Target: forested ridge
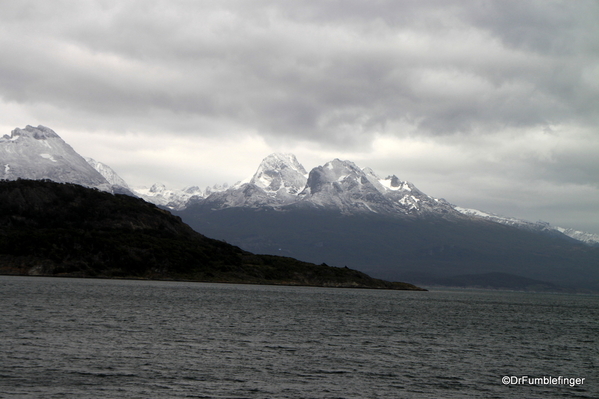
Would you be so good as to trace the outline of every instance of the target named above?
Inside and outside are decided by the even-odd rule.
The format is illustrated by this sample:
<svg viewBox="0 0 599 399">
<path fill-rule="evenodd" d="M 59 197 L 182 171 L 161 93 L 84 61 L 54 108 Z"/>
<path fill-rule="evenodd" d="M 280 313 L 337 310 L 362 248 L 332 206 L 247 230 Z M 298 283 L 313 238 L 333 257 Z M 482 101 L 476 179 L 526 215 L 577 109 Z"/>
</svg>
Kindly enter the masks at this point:
<svg viewBox="0 0 599 399">
<path fill-rule="evenodd" d="M 389 282 L 372 278 L 361 272 L 346 268 L 317 265 L 290 258 L 270 255 L 256 255 L 222 241 L 211 239 L 196 232 L 170 213 L 140 199 L 125 195 L 112 194 L 76 185 L 44 181 L 18 180 L 14 181 L 0 181 L 0 273 L 7 274 L 122 278 L 173 279 L 203 281 L 399 289 L 419 289 L 411 284 Z"/>
</svg>

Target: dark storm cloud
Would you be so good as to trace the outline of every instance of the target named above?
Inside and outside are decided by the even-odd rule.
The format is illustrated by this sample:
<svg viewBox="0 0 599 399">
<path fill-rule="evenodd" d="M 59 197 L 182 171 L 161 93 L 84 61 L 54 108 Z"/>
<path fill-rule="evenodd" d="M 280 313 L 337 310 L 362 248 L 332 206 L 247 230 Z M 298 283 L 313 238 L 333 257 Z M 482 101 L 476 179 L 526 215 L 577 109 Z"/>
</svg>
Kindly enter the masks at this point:
<svg viewBox="0 0 599 399">
<path fill-rule="evenodd" d="M 5 101 L 53 103 L 71 111 L 93 114 L 95 118 L 119 116 L 119 122 L 133 126 L 160 113 L 228 121 L 229 126 L 242 126 L 272 137 L 297 138 L 339 146 L 366 145 L 375 133 L 402 134 L 389 130 L 389 124 L 400 122 L 412 124 L 420 134 L 452 134 L 458 132 L 490 132 L 510 126 L 532 126 L 570 121 L 586 124 L 597 122 L 597 63 L 599 6 L 592 2 L 470 2 L 322 1 L 190 2 L 137 1 L 123 2 L 100 1 L 94 2 L 25 2 L 3 7 L 2 47 L 6 55 L 0 62 L 0 94 Z M 187 131 L 194 131 L 196 120 L 191 117 Z"/>
</svg>

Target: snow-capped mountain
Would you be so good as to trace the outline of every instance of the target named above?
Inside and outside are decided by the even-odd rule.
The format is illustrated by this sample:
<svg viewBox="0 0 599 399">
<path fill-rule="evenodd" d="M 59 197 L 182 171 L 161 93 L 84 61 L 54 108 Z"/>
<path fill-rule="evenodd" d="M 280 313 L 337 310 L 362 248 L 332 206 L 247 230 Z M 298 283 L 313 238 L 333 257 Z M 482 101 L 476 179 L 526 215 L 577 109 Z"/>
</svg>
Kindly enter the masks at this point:
<svg viewBox="0 0 599 399">
<path fill-rule="evenodd" d="M 307 179 L 305 170 L 293 154 L 272 154 L 263 159 L 256 172 L 252 177 L 238 183 L 226 190 L 208 195 L 204 200 L 198 199 L 194 202 L 201 202 L 212 209 L 221 209 L 233 207 L 249 207 L 253 208 L 267 206 L 276 207 L 297 202 L 299 193 L 305 186 Z"/>
<path fill-rule="evenodd" d="M 415 215 L 433 212 L 458 214 L 446 200 L 433 198 L 423 193 L 410 183 L 400 180 L 395 176 L 390 176 L 384 179 L 380 178 L 370 168 L 362 169 L 350 161 L 334 160 L 313 169 L 308 174 L 293 154 L 271 154 L 263 160 L 252 177 L 224 191 L 207 195 L 204 199 L 196 198 L 192 202 L 200 202 L 212 209 L 221 209 L 237 207 L 253 208 L 268 207 L 280 209 L 287 206 L 295 206 L 334 209 L 344 214 L 371 212 L 389 215 Z"/>
<path fill-rule="evenodd" d="M 107 165 L 103 163 L 97 161 L 91 158 L 86 157 L 85 159 L 87 163 L 91 166 L 103 176 L 111 185 L 112 191 L 115 193 L 125 194 L 130 195 L 134 195 L 125 180 L 120 177 L 114 170 Z"/>
<path fill-rule="evenodd" d="M 163 183 L 155 183 L 150 188 L 146 187 L 136 187 L 132 190 L 134 194 L 153 204 L 175 210 L 181 210 L 186 208 L 190 202 L 195 202 L 200 201 L 207 197 L 220 193 L 229 189 L 228 183 L 220 184 L 215 184 L 212 186 L 208 186 L 203 190 L 197 186 L 189 186 L 182 189 L 175 189 L 167 188 Z"/>
<path fill-rule="evenodd" d="M 394 280 L 418 281 L 422 284 L 441 284 L 442 278 L 458 279 L 462 276 L 503 273 L 516 281 L 522 277 L 552 284 L 599 291 L 599 249 L 592 245 L 589 235 L 577 235 L 545 223 L 532 223 L 457 207 L 442 199 L 434 198 L 420 191 L 412 184 L 393 175 L 382 179 L 370 168 L 362 169 L 352 162 L 336 159 L 312 169 L 305 181 L 304 168 L 290 155 L 273 154 L 264 159 L 252 177 L 226 190 L 189 201 L 186 207 L 175 213 L 195 230 L 214 238 L 220 239 L 256 253 L 287 256 L 313 262 L 352 267 L 378 277 Z"/>
<path fill-rule="evenodd" d="M 203 198 L 204 194 L 200 188 L 196 186 L 187 187 L 181 190 L 167 189 L 164 184 L 156 183 L 149 188 L 143 187 L 134 188 L 134 193 L 148 202 L 175 210 L 180 210 L 185 208 L 188 202 L 192 197 Z"/>
<path fill-rule="evenodd" d="M 434 215 L 443 216 L 466 217 L 476 220 L 484 219 L 526 230 L 562 234 L 590 245 L 599 245 L 599 236 L 592 234 L 554 226 L 544 222 L 531 222 L 455 206 L 443 199 L 432 197 L 422 192 L 411 183 L 400 179 L 394 175 L 382 179 L 370 168 L 362 169 L 351 161 L 336 159 L 314 168 L 308 174 L 293 154 L 272 154 L 264 158 L 253 176 L 227 189 L 222 189 L 217 192 L 206 191 L 203 196 L 198 194 L 185 203 L 185 199 L 179 201 L 177 207 L 172 208 L 180 210 L 194 204 L 200 204 L 213 210 L 231 208 L 269 208 L 282 210 L 291 207 L 303 207 L 334 210 L 346 215 L 374 213 L 391 217 Z M 156 203 L 155 198 L 143 197 L 148 200 Z M 159 204 L 164 205 L 174 200 L 170 199 Z"/>
<path fill-rule="evenodd" d="M 474 209 L 464 208 L 455 206 L 455 209 L 461 213 L 472 217 L 481 218 L 498 223 L 532 231 L 549 232 L 561 233 L 575 240 L 583 242 L 589 245 L 599 245 L 599 235 L 575 230 L 552 225 L 544 221 L 532 222 L 510 217 L 506 217 L 499 215 Z"/>
<path fill-rule="evenodd" d="M 469 216 L 477 218 L 481 218 L 493 221 L 502 224 L 520 228 L 538 231 L 539 230 L 545 230 L 550 229 L 550 224 L 543 222 L 531 222 L 515 218 L 510 217 L 506 217 L 495 214 L 474 209 L 464 208 L 456 206 L 455 209 L 461 213 Z"/>
<path fill-rule="evenodd" d="M 337 208 L 345 213 L 365 211 L 392 213 L 393 207 L 386 199 L 383 194 L 385 189 L 380 183 L 374 174 L 367 174 L 352 162 L 336 159 L 311 170 L 305 189 L 300 194 L 301 201 L 323 208 Z"/>
<path fill-rule="evenodd" d="M 58 182 L 66 182 L 73 183 L 88 187 L 97 188 L 104 191 L 112 192 L 111 184 L 81 156 L 76 152 L 52 130 L 41 125 L 37 127 L 28 126 L 24 129 L 17 128 L 12 131 L 10 136 L 6 135 L 0 138 L 0 179 L 15 180 L 19 178 L 36 180 L 47 179 Z"/>
<path fill-rule="evenodd" d="M 299 195 L 302 202 L 325 208 L 336 208 L 345 214 L 360 212 L 371 212 L 394 215 L 416 215 L 428 213 L 455 213 L 453 207 L 443 199 L 437 199 L 424 194 L 411 183 L 399 180 L 395 175 L 383 179 L 376 175 L 373 170 L 369 168 L 361 169 L 352 162 L 336 159 L 311 170 L 305 189 Z"/>
<path fill-rule="evenodd" d="M 198 196 L 207 196 L 211 194 L 227 190 L 230 186 L 226 183 L 221 184 L 215 184 L 212 186 L 207 186 L 204 191 L 203 195 L 198 193 Z M 191 186 L 193 187 L 188 187 L 183 189 L 183 191 L 195 190 L 199 193 L 202 191 L 199 187 L 195 186 Z"/>
<path fill-rule="evenodd" d="M 276 195 L 283 192 L 292 195 L 299 193 L 305 187 L 307 179 L 307 174 L 304 168 L 297 160 L 294 154 L 280 154 L 274 153 L 263 159 L 256 172 L 251 179 L 249 183 L 256 185 L 272 195 Z"/>
</svg>

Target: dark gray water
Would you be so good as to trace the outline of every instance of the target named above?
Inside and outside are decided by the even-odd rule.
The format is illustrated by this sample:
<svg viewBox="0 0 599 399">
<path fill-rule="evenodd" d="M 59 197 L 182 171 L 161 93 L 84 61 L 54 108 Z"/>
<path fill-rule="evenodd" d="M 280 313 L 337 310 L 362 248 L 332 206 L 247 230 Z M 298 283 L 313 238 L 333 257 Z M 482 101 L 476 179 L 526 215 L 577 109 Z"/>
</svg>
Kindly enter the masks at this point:
<svg viewBox="0 0 599 399">
<path fill-rule="evenodd" d="M 409 398 L 599 398 L 599 296 L 467 291 L 415 292 L 163 282 L 19 277 L 0 276 L 0 398 Z M 503 385 L 503 376 L 586 378 L 582 384 L 537 384 Z"/>
</svg>

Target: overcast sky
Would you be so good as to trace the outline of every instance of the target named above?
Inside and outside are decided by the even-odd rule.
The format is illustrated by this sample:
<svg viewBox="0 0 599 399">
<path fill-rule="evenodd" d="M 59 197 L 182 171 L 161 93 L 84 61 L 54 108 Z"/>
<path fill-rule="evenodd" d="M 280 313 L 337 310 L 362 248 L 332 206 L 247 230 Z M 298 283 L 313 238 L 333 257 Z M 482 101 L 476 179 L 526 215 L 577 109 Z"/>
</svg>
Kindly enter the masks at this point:
<svg viewBox="0 0 599 399">
<path fill-rule="evenodd" d="M 599 1 L 448 1 L 317 0 L 313 1 L 190 1 L 180 0 L 56 1 L 0 0 L 0 134 L 8 134 L 16 127 L 39 124 L 52 128 L 80 154 L 108 164 L 133 186 L 162 182 L 172 188 L 237 181 L 252 174 L 263 157 L 273 152 L 293 152 L 308 170 L 335 158 L 351 160 L 384 176 L 394 174 L 432 195 L 462 206 L 599 233 Z"/>
</svg>

